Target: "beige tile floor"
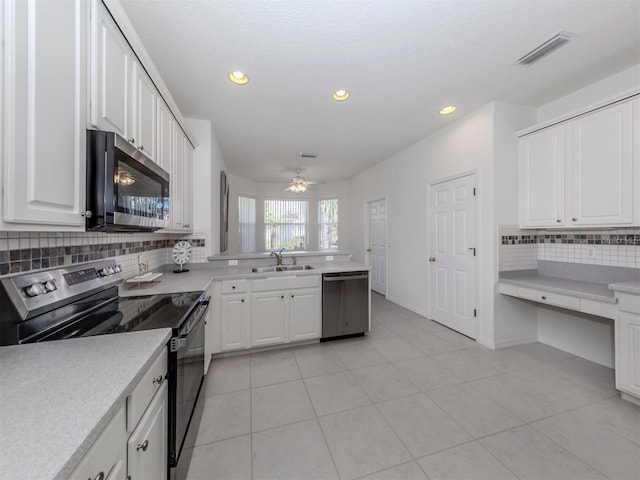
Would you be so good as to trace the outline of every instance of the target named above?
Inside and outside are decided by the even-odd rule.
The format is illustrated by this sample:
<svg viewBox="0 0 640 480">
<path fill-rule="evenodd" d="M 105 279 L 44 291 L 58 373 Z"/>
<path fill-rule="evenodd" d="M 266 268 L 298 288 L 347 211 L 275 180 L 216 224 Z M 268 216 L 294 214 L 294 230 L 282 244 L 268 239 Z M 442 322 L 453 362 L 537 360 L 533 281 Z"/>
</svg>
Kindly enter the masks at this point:
<svg viewBox="0 0 640 480">
<path fill-rule="evenodd" d="M 469 339 L 374 295 L 372 302 L 373 331 L 367 337 L 214 360 L 205 381 L 205 405 L 188 479 L 426 479 L 640 479 L 640 410 L 619 398 L 611 370 L 539 343 L 494 351 L 482 347 Z"/>
</svg>

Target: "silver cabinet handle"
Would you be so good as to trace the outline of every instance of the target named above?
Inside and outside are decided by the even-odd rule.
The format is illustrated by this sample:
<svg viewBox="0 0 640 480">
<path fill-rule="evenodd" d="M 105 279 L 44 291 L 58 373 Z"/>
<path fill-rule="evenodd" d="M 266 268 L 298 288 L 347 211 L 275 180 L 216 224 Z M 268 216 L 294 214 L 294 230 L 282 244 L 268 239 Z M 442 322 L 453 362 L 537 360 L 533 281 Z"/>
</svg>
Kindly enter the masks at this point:
<svg viewBox="0 0 640 480">
<path fill-rule="evenodd" d="M 164 378 L 162 375 L 159 376 L 153 379 L 152 383 L 157 383 L 159 385 L 163 382 Z"/>
<path fill-rule="evenodd" d="M 367 248 L 366 251 L 367 252 L 371 252 L 372 251 L 371 248 Z"/>
<path fill-rule="evenodd" d="M 135 144 L 135 138 L 132 137 L 128 139 L 128 142 L 134 144 Z"/>
<path fill-rule="evenodd" d="M 429 256 L 429 260 L 430 262 L 434 262 L 436 261 L 436 257 L 431 256 L 430 258 Z"/>
<path fill-rule="evenodd" d="M 575 222 L 577 221 L 577 218 L 574 217 L 573 219 L 572 217 L 572 221 Z"/>
<path fill-rule="evenodd" d="M 143 145 L 139 145 L 138 148 L 140 151 L 143 151 L 144 149 Z"/>
<path fill-rule="evenodd" d="M 543 300 L 546 300 L 548 298 L 545 296 L 541 296 L 542 301 Z"/>
<path fill-rule="evenodd" d="M 147 441 L 149 440 L 145 440 L 142 444 L 138 444 L 137 448 L 136 449 L 137 451 L 141 450 L 144 452 L 147 450 L 149 442 Z"/>
<path fill-rule="evenodd" d="M 99 472 L 93 480 L 104 480 L 105 476 L 104 472 Z M 92 480 L 90 477 L 88 480 Z"/>
<path fill-rule="evenodd" d="M 555 220 L 558 222 L 556 223 L 560 223 L 563 221 L 560 219 Z"/>
</svg>

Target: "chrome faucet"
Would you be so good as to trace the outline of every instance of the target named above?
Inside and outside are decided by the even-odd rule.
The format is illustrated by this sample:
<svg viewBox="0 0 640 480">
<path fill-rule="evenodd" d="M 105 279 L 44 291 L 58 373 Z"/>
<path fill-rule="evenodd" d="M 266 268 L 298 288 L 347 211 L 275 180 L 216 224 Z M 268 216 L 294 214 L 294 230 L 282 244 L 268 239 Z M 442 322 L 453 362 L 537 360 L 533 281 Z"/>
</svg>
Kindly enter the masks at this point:
<svg viewBox="0 0 640 480">
<path fill-rule="evenodd" d="M 273 251 L 269 254 L 272 256 L 274 256 L 276 257 L 277 265 L 282 265 L 283 263 L 282 250 L 283 252 L 284 248 L 282 248 L 277 252 Z"/>
</svg>

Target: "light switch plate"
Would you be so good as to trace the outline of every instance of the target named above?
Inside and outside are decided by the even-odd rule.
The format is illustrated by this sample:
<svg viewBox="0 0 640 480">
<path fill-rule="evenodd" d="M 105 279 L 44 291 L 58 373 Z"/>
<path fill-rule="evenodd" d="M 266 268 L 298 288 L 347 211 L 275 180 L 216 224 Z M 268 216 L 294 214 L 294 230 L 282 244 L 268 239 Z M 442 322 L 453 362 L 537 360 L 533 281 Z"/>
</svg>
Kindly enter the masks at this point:
<svg viewBox="0 0 640 480">
<path fill-rule="evenodd" d="M 228 260 L 228 265 L 231 266 L 236 266 L 238 265 L 238 261 L 237 259 L 235 260 Z"/>
<path fill-rule="evenodd" d="M 327 255 L 325 258 L 326 261 L 334 261 L 334 256 L 330 255 Z"/>
</svg>

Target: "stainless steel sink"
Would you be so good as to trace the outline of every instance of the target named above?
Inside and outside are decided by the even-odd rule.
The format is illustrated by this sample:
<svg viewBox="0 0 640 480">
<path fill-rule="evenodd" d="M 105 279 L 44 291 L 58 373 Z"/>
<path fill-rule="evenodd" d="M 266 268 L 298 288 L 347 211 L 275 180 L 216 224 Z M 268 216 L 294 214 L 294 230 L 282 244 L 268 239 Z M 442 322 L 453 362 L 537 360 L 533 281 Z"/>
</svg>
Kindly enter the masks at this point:
<svg viewBox="0 0 640 480">
<path fill-rule="evenodd" d="M 314 267 L 310 265 L 282 265 L 280 266 L 276 266 L 276 271 L 297 271 L 314 269 Z"/>
<path fill-rule="evenodd" d="M 282 272 L 291 271 L 298 271 L 314 269 L 314 267 L 310 265 L 280 265 L 276 266 L 253 267 L 251 272 L 258 273 Z"/>
<path fill-rule="evenodd" d="M 263 267 L 254 267 L 252 268 L 252 272 L 257 273 L 261 273 L 276 272 L 276 266 L 267 266 Z"/>
</svg>

